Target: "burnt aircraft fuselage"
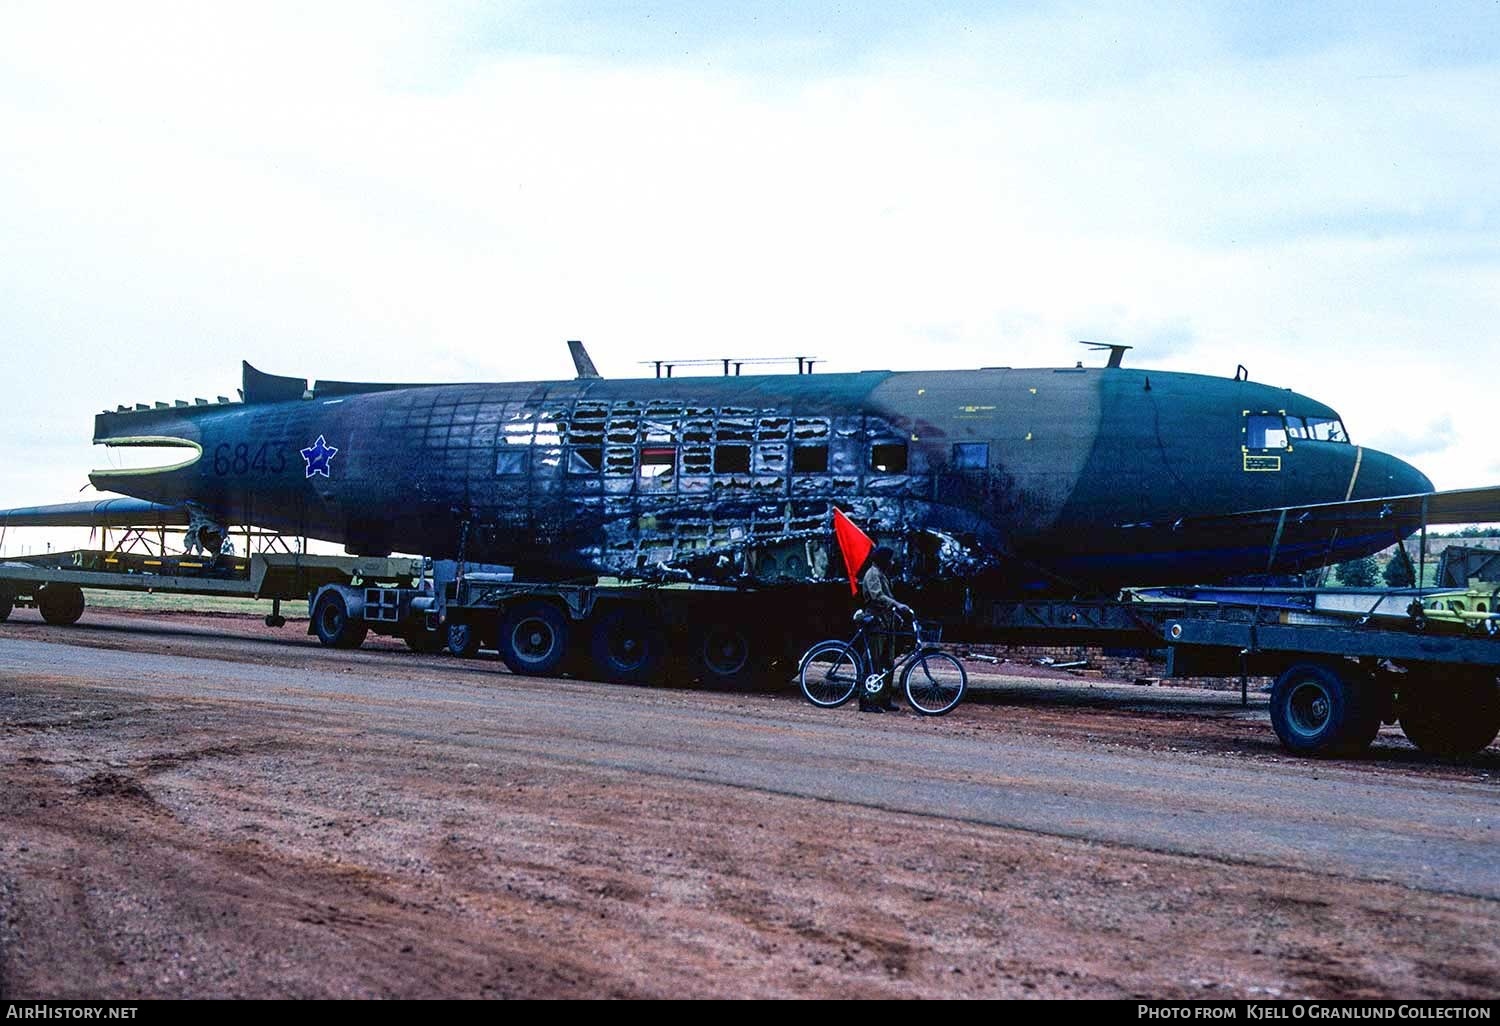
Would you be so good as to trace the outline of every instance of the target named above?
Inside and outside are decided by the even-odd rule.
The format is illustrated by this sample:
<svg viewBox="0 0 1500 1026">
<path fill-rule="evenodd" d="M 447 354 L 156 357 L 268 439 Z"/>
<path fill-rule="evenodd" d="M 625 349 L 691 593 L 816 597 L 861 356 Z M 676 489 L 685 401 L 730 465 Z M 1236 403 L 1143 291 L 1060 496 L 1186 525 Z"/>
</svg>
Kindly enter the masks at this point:
<svg viewBox="0 0 1500 1026">
<path fill-rule="evenodd" d="M 1393 538 L 1367 535 L 1283 546 L 1268 564 L 1271 540 L 1181 530 L 1180 518 L 1432 490 L 1424 475 L 1395 457 L 1345 442 L 1337 412 L 1305 395 L 1248 381 L 1122 368 L 1021 369 L 396 386 L 324 385 L 262 375 L 247 367 L 244 403 L 100 414 L 95 442 L 183 440 L 201 449 L 195 459 L 166 471 L 95 473 L 96 487 L 162 503 L 192 503 L 216 519 L 342 543 L 357 553 L 410 552 L 510 564 L 539 576 L 652 575 L 730 582 L 822 580 L 828 572 L 830 508 L 840 506 L 873 535 L 897 543 L 914 578 L 1001 576 L 1019 588 L 1202 582 L 1248 573 L 1294 570 L 1377 550 Z"/>
</svg>

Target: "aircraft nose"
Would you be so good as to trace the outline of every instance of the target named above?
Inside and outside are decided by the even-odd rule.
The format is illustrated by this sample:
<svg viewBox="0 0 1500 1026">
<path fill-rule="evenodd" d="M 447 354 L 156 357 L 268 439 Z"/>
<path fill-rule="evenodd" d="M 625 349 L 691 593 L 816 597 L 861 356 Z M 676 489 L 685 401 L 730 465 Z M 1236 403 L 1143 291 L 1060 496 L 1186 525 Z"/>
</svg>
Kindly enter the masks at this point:
<svg viewBox="0 0 1500 1026">
<path fill-rule="evenodd" d="M 1369 498 L 1428 493 L 1435 490 L 1432 481 L 1417 468 L 1394 456 L 1377 450 L 1365 449 L 1353 498 Z"/>
</svg>

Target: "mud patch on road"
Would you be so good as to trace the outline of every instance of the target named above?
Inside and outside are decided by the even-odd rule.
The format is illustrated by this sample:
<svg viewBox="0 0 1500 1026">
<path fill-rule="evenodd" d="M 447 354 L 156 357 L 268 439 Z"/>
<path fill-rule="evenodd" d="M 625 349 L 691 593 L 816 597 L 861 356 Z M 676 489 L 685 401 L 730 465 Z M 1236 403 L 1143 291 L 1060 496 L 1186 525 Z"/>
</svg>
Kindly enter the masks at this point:
<svg viewBox="0 0 1500 1026">
<path fill-rule="evenodd" d="M 74 789 L 80 797 L 116 799 L 135 803 L 155 809 L 157 804 L 151 794 L 134 779 L 109 772 L 99 772 L 91 775 L 78 783 Z"/>
</svg>

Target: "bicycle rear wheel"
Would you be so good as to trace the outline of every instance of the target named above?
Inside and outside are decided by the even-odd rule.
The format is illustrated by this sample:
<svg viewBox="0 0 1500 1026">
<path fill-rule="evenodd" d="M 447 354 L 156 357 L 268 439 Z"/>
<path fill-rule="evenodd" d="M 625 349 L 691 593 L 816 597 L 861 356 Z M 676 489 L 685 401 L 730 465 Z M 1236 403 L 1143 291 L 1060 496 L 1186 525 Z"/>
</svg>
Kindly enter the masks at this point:
<svg viewBox="0 0 1500 1026">
<path fill-rule="evenodd" d="M 903 672 L 901 683 L 910 706 L 919 713 L 930 716 L 942 715 L 950 711 L 962 700 L 967 688 L 967 677 L 965 669 L 958 659 L 944 652 L 928 651 L 914 657 Z"/>
<path fill-rule="evenodd" d="M 799 680 L 802 693 L 812 704 L 826 708 L 836 707 L 848 701 L 856 692 L 862 678 L 858 659 L 852 647 L 843 641 L 827 640 L 814 645 L 804 656 L 801 662 Z"/>
</svg>

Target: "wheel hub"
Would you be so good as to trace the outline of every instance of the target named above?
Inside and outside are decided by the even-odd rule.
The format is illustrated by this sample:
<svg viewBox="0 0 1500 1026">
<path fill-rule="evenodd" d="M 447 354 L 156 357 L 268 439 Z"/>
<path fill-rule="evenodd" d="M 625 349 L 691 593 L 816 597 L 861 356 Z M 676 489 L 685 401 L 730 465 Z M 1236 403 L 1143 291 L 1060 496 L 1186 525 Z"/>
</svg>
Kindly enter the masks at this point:
<svg viewBox="0 0 1500 1026">
<path fill-rule="evenodd" d="M 524 655 L 532 657 L 542 657 L 549 653 L 553 644 L 552 632 L 546 625 L 538 622 L 520 624 L 516 632 L 519 643 L 517 647 Z"/>
<path fill-rule="evenodd" d="M 622 626 L 612 632 L 608 640 L 609 655 L 617 665 L 617 669 L 629 672 L 637 671 L 645 663 L 647 656 L 646 645 L 643 639 L 630 628 Z"/>
<path fill-rule="evenodd" d="M 749 644 L 743 635 L 736 631 L 721 628 L 710 633 L 705 640 L 703 651 L 705 663 L 710 671 L 720 676 L 731 676 L 739 672 L 747 663 L 749 656 Z"/>
<path fill-rule="evenodd" d="M 1307 735 L 1315 735 L 1326 727 L 1332 713 L 1331 701 L 1325 689 L 1316 683 L 1304 683 L 1297 686 L 1292 693 L 1289 706 L 1291 724 L 1300 733 Z"/>
</svg>

